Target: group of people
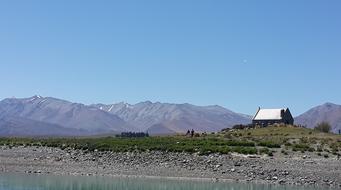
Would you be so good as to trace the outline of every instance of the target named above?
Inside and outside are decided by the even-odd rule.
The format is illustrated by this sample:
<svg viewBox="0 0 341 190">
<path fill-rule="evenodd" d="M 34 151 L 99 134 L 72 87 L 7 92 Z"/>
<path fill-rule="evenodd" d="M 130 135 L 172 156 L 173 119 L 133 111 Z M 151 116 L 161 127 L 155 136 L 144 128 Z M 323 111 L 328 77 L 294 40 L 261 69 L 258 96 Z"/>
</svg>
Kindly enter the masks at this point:
<svg viewBox="0 0 341 190">
<path fill-rule="evenodd" d="M 195 133 L 194 129 L 190 130 L 192 131 L 189 130 L 187 131 L 186 136 L 190 136 L 193 137 Z"/>
</svg>

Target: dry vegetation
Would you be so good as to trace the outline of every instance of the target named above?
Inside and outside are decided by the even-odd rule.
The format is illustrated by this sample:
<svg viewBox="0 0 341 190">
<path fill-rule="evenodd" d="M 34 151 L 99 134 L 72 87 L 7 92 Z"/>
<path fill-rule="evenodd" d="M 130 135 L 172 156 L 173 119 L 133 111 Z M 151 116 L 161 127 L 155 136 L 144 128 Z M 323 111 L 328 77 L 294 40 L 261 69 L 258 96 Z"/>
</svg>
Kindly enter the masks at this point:
<svg viewBox="0 0 341 190">
<path fill-rule="evenodd" d="M 322 156 L 326 156 L 330 154 L 340 156 L 341 148 L 341 135 L 338 135 L 329 133 L 325 133 L 315 130 L 305 128 L 301 128 L 293 126 L 271 126 L 271 127 L 251 129 L 235 130 L 231 130 L 227 132 L 220 133 L 219 135 L 224 138 L 231 139 L 238 139 L 242 141 L 248 141 L 255 142 L 258 148 L 264 147 L 269 150 L 262 150 L 265 152 L 269 152 L 270 154 L 276 152 L 280 152 L 286 155 L 290 152 L 317 152 L 317 155 Z"/>
<path fill-rule="evenodd" d="M 102 138 L 48 138 L 44 139 L 38 138 L 0 138 L 0 144 L 7 145 L 11 147 L 16 146 L 36 146 L 59 147 L 63 149 L 67 148 L 78 149 L 89 151 L 106 151 L 121 152 L 144 151 L 151 151 L 153 150 L 175 152 L 186 152 L 203 154 L 218 153 L 225 154 L 233 152 L 244 154 L 256 154 L 273 156 L 274 154 L 281 155 L 295 154 L 297 152 L 303 153 L 308 152 L 316 153 L 319 156 L 329 157 L 331 155 L 340 156 L 341 148 L 341 136 L 333 134 L 320 132 L 315 130 L 290 126 L 272 126 L 272 127 L 249 129 L 231 130 L 214 134 L 198 134 L 193 137 L 188 137 L 181 135 L 161 137 L 125 138 L 110 137 Z"/>
</svg>

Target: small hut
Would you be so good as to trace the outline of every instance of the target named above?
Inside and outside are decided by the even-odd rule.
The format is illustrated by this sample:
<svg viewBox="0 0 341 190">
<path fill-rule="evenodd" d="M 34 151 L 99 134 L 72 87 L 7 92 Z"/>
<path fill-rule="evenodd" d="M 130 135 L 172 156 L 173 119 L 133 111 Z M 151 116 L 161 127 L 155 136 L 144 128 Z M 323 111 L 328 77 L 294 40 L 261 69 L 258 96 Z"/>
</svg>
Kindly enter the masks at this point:
<svg viewBox="0 0 341 190">
<path fill-rule="evenodd" d="M 265 127 L 270 125 L 277 124 L 288 124 L 293 125 L 294 121 L 294 119 L 290 112 L 289 108 L 271 109 L 263 109 L 259 108 L 252 120 L 253 125 L 257 125 Z"/>
</svg>

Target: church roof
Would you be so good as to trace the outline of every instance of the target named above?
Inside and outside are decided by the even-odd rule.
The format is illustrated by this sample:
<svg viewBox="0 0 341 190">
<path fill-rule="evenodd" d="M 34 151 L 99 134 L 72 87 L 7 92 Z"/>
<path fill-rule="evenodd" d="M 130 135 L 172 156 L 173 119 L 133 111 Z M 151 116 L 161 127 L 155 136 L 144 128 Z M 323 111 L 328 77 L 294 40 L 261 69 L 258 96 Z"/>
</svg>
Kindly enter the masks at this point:
<svg viewBox="0 0 341 190">
<path fill-rule="evenodd" d="M 283 109 L 284 113 L 287 109 L 288 108 L 282 108 L 280 109 L 259 109 L 258 111 L 253 118 L 253 120 L 280 120 L 282 119 L 282 115 L 281 113 Z"/>
</svg>

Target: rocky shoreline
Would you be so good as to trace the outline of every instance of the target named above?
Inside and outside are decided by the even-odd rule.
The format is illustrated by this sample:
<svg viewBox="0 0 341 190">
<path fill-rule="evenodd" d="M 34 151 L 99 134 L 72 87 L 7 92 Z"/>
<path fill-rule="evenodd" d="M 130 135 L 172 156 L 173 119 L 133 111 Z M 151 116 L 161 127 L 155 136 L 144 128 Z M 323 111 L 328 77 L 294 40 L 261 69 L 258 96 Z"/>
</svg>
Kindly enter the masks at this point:
<svg viewBox="0 0 341 190">
<path fill-rule="evenodd" d="M 16 147 L 0 146 L 0 172 L 44 174 L 64 175 L 109 176 L 154 177 L 164 177 L 176 179 L 188 179 L 243 182 L 260 183 L 270 184 L 316 186 L 323 187 L 341 188 L 341 161 L 336 158 L 328 158 L 328 159 L 312 157 L 308 155 L 292 157 L 270 157 L 248 156 L 229 154 L 230 155 L 213 154 L 206 156 L 202 156 L 195 154 L 152 151 L 142 152 L 128 152 L 124 153 L 108 152 L 100 152 L 96 151 L 92 152 L 68 149 L 62 150 L 58 148 L 40 147 Z"/>
</svg>

